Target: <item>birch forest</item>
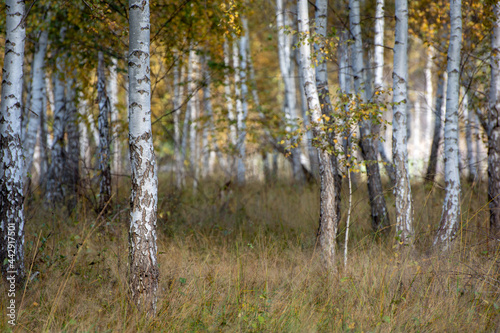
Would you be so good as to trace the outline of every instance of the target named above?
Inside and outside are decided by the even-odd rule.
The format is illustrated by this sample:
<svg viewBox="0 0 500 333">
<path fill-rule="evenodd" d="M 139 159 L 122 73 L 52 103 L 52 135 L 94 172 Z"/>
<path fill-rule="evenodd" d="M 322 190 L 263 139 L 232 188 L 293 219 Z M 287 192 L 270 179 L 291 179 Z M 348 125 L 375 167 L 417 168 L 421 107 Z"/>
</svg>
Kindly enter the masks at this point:
<svg viewBox="0 0 500 333">
<path fill-rule="evenodd" d="M 0 196 L 1 332 L 486 332 L 500 330 L 500 1 L 492 0 L 200 0 L 75 0 L 4 0 L 0 12 Z"/>
</svg>

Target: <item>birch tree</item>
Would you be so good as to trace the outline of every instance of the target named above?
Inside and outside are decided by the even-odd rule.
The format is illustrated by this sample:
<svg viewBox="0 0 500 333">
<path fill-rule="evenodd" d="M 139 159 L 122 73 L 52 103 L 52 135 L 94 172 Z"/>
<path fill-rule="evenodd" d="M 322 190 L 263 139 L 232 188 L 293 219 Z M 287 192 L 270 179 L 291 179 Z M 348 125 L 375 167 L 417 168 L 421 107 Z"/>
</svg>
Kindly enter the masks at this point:
<svg viewBox="0 0 500 333">
<path fill-rule="evenodd" d="M 491 80 L 489 102 L 489 107 L 487 129 L 488 133 L 488 196 L 490 212 L 490 232 L 491 236 L 498 240 L 500 236 L 500 1 L 493 4 L 494 19 L 495 18 L 491 42 Z"/>
<path fill-rule="evenodd" d="M 338 197 L 335 182 L 335 171 L 331 161 L 331 157 L 323 147 L 318 147 L 318 152 L 320 183 L 320 222 L 318 234 L 318 241 L 323 265 L 329 269 L 333 269 L 335 264 L 336 244 L 336 239 L 338 227 L 337 205 L 336 201 Z M 304 77 L 304 86 L 310 112 L 314 138 L 320 142 L 324 141 L 326 137 L 316 83 L 314 70 L 311 65 L 311 46 L 307 38 L 301 42 L 299 50 L 302 70 Z M 308 0 L 297 0 L 298 24 L 298 30 L 301 35 L 307 35 L 310 33 L 309 29 Z"/>
<path fill-rule="evenodd" d="M 51 162 L 49 168 L 46 195 L 47 202 L 53 205 L 64 202 L 64 193 L 61 175 L 62 175 L 65 162 L 65 156 L 64 152 L 65 146 L 65 138 L 64 136 L 66 124 L 65 80 L 64 76 L 65 70 L 65 57 L 60 50 L 56 60 L 56 71 L 53 75 L 54 105 L 53 113 L 54 117 L 53 124 L 53 137 L 51 151 Z M 62 27 L 60 31 L 60 39 L 64 40 L 66 28 Z"/>
<path fill-rule="evenodd" d="M 285 108 L 284 112 L 292 131 L 295 130 L 297 114 L 296 113 L 296 93 L 294 75 L 292 64 L 291 51 L 291 37 L 289 34 L 285 34 L 285 26 L 289 25 L 288 19 L 288 15 L 285 11 L 283 0 L 277 0 L 276 3 L 277 27 L 278 31 L 278 50 L 280 70 L 284 86 Z M 292 166 L 292 170 L 294 178 L 297 182 L 302 183 L 304 179 L 300 158 L 300 149 L 296 148 L 291 148 Z"/>
<path fill-rule="evenodd" d="M 462 31 L 461 0 L 450 0 L 450 18 L 451 28 L 448 52 L 448 61 L 447 68 L 448 78 L 446 104 L 446 114 L 444 136 L 445 171 L 445 198 L 443 203 L 442 214 L 438 231 L 434 241 L 434 245 L 447 249 L 454 238 L 458 229 L 460 220 L 460 180 L 459 165 L 458 142 L 458 124 L 459 90 L 460 60 L 461 51 Z"/>
<path fill-rule="evenodd" d="M 406 125 L 408 96 L 407 89 L 408 67 L 408 5 L 407 0 L 396 0 L 395 7 L 395 16 L 396 20 L 395 35 L 393 76 L 393 135 L 392 139 L 393 153 L 393 160 L 395 165 L 396 177 L 396 181 L 394 189 L 396 209 L 396 233 L 399 238 L 401 243 L 405 244 L 413 242 L 413 216 L 412 201 L 407 146 L 407 130 Z"/>
<path fill-rule="evenodd" d="M 117 106 L 118 102 L 118 84 L 117 61 L 116 57 L 111 57 L 111 64 L 109 67 L 109 80 L 107 81 L 108 85 L 107 89 L 110 107 L 110 135 L 112 151 L 112 172 L 116 174 L 120 174 L 121 172 L 122 157 L 121 156 L 121 147 L 119 137 L 120 127 L 119 118 L 119 114 Z M 118 175 L 116 178 L 115 184 L 118 185 Z"/>
<path fill-rule="evenodd" d="M 442 127 L 442 112 L 444 96 L 444 88 L 446 84 L 446 72 L 442 72 L 439 76 L 437 87 L 437 91 L 435 101 L 433 134 L 432 138 L 431 149 L 425 178 L 426 182 L 433 183 L 437 170 L 438 154 L 440 143 Z"/>
<path fill-rule="evenodd" d="M 140 310 L 145 312 L 150 316 L 154 316 L 156 311 L 157 295 L 159 273 L 157 261 L 157 235 L 156 231 L 157 211 L 157 188 L 158 184 L 156 160 L 153 145 L 151 126 L 151 95 L 150 72 L 150 13 L 148 0 L 129 0 L 129 54 L 128 59 L 129 69 L 129 139 L 131 170 L 131 181 L 132 185 L 130 219 L 129 242 L 129 251 L 130 265 L 129 282 L 132 300 Z"/>
<path fill-rule="evenodd" d="M 239 40 L 239 51 L 240 61 L 239 65 L 240 95 L 241 106 L 238 110 L 237 119 L 238 141 L 237 175 L 237 180 L 240 185 L 245 183 L 246 177 L 246 169 L 245 165 L 246 155 L 246 120 L 248 112 L 248 104 L 247 97 L 248 93 L 247 78 L 247 53 L 248 23 L 246 18 L 242 18 L 242 25 L 243 27 L 242 34 Z"/>
<path fill-rule="evenodd" d="M 37 49 L 35 53 L 32 66 L 33 66 L 32 86 L 30 106 L 31 114 L 24 143 L 25 157 L 25 175 L 31 172 L 33 161 L 35 147 L 38 134 L 40 130 L 41 119 L 43 110 L 45 77 L 45 60 L 48 43 L 48 38 L 49 32 L 47 28 L 40 32 L 40 35 L 37 44 Z"/>
<path fill-rule="evenodd" d="M 109 202 L 111 195 L 110 145 L 109 142 L 109 125 L 110 101 L 107 95 L 106 86 L 106 81 L 104 67 L 104 60 L 103 53 L 99 50 L 98 57 L 98 67 L 97 71 L 98 77 L 98 82 L 97 86 L 99 111 L 98 121 L 99 133 L 99 153 L 98 151 L 99 161 L 98 167 L 99 173 L 99 185 L 100 189 L 99 194 L 99 212 L 104 211 L 102 210 L 108 211 L 109 207 Z"/>
<path fill-rule="evenodd" d="M 320 44 L 315 44 L 316 57 L 319 61 L 316 67 L 316 85 L 318 92 L 318 96 L 322 114 L 326 116 L 333 122 L 332 109 L 328 84 L 328 76 L 326 58 L 327 58 L 323 51 L 324 45 Z M 327 22 L 328 0 L 316 0 L 315 23 L 315 32 L 325 40 L 327 37 Z M 335 200 L 336 205 L 336 213 L 335 215 L 339 220 L 333 222 L 338 225 L 340 221 L 340 204 L 341 180 L 341 176 L 338 170 L 338 166 L 337 159 L 335 154 L 331 154 L 330 157 L 335 179 L 334 186 L 336 187 L 335 192 L 337 196 Z M 333 130 L 328 132 L 328 139 L 329 143 L 333 148 L 335 145 L 335 133 Z M 332 122 L 328 125 L 333 129 Z"/>
<path fill-rule="evenodd" d="M 0 212 L 0 231 L 1 235 L 0 250 L 0 260 L 3 278 L 12 276 L 6 272 L 16 272 L 15 283 L 21 285 L 24 278 L 24 224 L 25 220 L 24 211 L 23 176 L 24 169 L 23 156 L 21 141 L 21 126 L 22 104 L 24 45 L 26 36 L 24 19 L 25 11 L 24 1 L 6 0 L 5 51 L 3 66 L 2 85 L 0 111 L 0 194 L 1 199 Z"/>
<path fill-rule="evenodd" d="M 371 125 L 369 120 L 364 120 L 359 123 L 362 156 L 367 163 L 366 167 L 367 171 L 367 184 L 371 207 L 372 224 L 373 230 L 381 230 L 388 231 L 390 224 L 385 202 L 377 159 L 377 151 L 374 146 L 373 142 Z M 363 64 L 363 52 L 361 35 L 360 18 L 359 0 L 350 0 L 349 5 L 350 9 L 349 18 L 351 32 L 354 42 L 352 46 L 352 66 L 354 81 L 354 91 L 361 101 L 366 100 L 362 89 L 364 65 Z"/>
</svg>

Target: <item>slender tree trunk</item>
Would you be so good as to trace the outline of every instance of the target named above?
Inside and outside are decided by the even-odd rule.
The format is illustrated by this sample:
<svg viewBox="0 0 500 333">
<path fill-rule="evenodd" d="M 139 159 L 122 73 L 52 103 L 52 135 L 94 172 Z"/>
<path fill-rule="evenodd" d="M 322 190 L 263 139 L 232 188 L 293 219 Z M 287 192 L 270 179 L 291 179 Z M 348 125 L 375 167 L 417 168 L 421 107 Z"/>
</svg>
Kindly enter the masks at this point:
<svg viewBox="0 0 500 333">
<path fill-rule="evenodd" d="M 122 171 L 121 170 L 122 159 L 121 152 L 121 147 L 119 137 L 120 128 L 118 108 L 117 109 L 118 99 L 118 82 L 117 63 L 117 59 L 113 57 L 111 60 L 111 65 L 109 68 L 108 94 L 110 106 L 110 131 L 112 162 L 112 166 L 111 170 L 114 175 L 115 173 L 115 186 L 118 186 L 119 175 Z"/>
<path fill-rule="evenodd" d="M 68 143 L 66 164 L 64 172 L 65 178 L 65 183 L 67 190 L 65 198 L 68 212 L 71 212 L 76 206 L 78 198 L 78 189 L 80 177 L 79 172 L 79 155 L 80 151 L 78 111 L 76 105 L 76 71 L 74 71 L 73 75 L 74 76 L 67 80 L 66 87 L 66 107 L 67 117 L 66 121 L 67 125 L 67 133 Z"/>
<path fill-rule="evenodd" d="M 451 32 L 448 53 L 448 63 L 447 67 L 448 79 L 446 105 L 446 114 L 444 140 L 445 164 L 445 196 L 440 224 L 434 243 L 444 249 L 448 248 L 454 238 L 459 227 L 460 217 L 460 179 L 459 166 L 458 143 L 458 123 L 459 89 L 460 59 L 461 49 L 462 31 L 461 0 L 451 0 L 450 4 L 451 8 L 450 12 Z"/>
<path fill-rule="evenodd" d="M 0 111 L 2 120 L 0 122 L 0 195 L 1 199 L 0 212 L 0 262 L 3 276 L 9 283 L 22 284 L 25 276 L 24 267 L 24 204 L 23 181 L 24 164 L 21 140 L 21 129 L 24 47 L 26 34 L 24 20 L 25 8 L 24 1 L 6 0 L 5 44 Z"/>
<path fill-rule="evenodd" d="M 189 159 L 189 164 L 191 175 L 193 179 L 193 189 L 196 190 L 198 185 L 198 164 L 199 160 L 198 155 L 197 144 L 198 104 L 197 79 L 198 77 L 198 57 L 194 49 L 191 48 L 189 55 L 189 61 L 191 68 L 191 76 L 188 80 L 188 92 L 189 98 L 187 109 L 190 114 L 189 133 L 190 152 Z"/>
<path fill-rule="evenodd" d="M 366 167 L 367 171 L 367 183 L 371 206 L 372 226 L 375 231 L 382 230 L 386 233 L 390 228 L 390 223 L 385 201 L 378 164 L 377 151 L 373 143 L 371 125 L 369 120 L 362 120 L 359 124 L 361 147 L 363 157 L 367 163 Z M 354 43 L 352 46 L 353 74 L 354 78 L 354 91 L 363 102 L 366 98 L 362 92 L 363 69 L 363 53 L 361 36 L 360 19 L 359 0 L 349 0 L 350 12 L 349 16 L 351 32 Z"/>
<path fill-rule="evenodd" d="M 432 72 L 433 66 L 434 49 L 431 45 L 427 49 L 425 71 L 425 97 L 426 121 L 425 123 L 427 128 L 425 141 L 426 145 L 431 142 L 432 138 L 432 132 L 428 129 L 430 129 L 432 125 L 433 111 L 433 76 Z"/>
<path fill-rule="evenodd" d="M 110 206 L 109 202 L 111 197 L 111 169 L 110 162 L 111 158 L 110 149 L 109 121 L 110 109 L 110 101 L 107 95 L 106 87 L 105 68 L 103 53 L 99 50 L 98 57 L 98 87 L 97 85 L 99 112 L 98 122 L 99 128 L 99 163 L 98 168 L 100 175 L 100 185 L 99 204 L 98 208 L 99 212 L 104 211 L 105 215 L 109 210 Z"/>
<path fill-rule="evenodd" d="M 240 58 L 239 69 L 240 73 L 239 77 L 241 86 L 240 89 L 241 109 L 238 110 L 237 118 L 238 138 L 238 147 L 237 170 L 237 180 L 240 185 L 244 184 L 246 180 L 246 169 L 245 165 L 246 157 L 246 120 L 248 112 L 248 104 L 247 97 L 248 93 L 247 78 L 247 61 L 248 27 L 247 18 L 242 18 L 243 32 L 239 40 L 239 50 Z"/>
<path fill-rule="evenodd" d="M 289 25 L 288 19 L 288 15 L 285 11 L 283 0 L 277 0 L 276 12 L 277 18 L 278 40 L 278 49 L 280 69 L 284 85 L 285 103 L 286 107 L 284 112 L 287 118 L 291 131 L 296 130 L 296 95 L 294 74 L 294 70 L 292 66 L 292 59 L 291 46 L 292 48 L 291 36 L 284 33 L 285 26 Z M 292 147 L 291 153 L 292 159 L 292 170 L 294 178 L 299 184 L 303 183 L 305 179 L 302 169 L 300 159 L 300 149 L 297 147 Z M 291 140 L 296 141 L 296 136 Z M 295 144 L 291 142 L 292 146 Z"/>
<path fill-rule="evenodd" d="M 183 161 L 180 148 L 181 143 L 180 134 L 180 116 L 182 100 L 182 94 L 181 90 L 182 88 L 180 82 L 181 80 L 179 68 L 180 68 L 180 57 L 178 52 L 173 53 L 175 57 L 175 61 L 173 69 L 174 81 L 174 96 L 173 100 L 174 106 L 174 153 L 176 180 L 176 186 L 179 190 L 182 185 Z"/>
<path fill-rule="evenodd" d="M 490 213 L 490 234 L 497 242 L 500 238 L 500 2 L 497 1 L 493 6 L 493 10 L 495 18 L 491 43 L 491 81 L 489 101 L 488 124 L 488 195 Z"/>
<path fill-rule="evenodd" d="M 26 153 L 25 158 L 25 177 L 32 170 L 34 151 L 40 127 L 41 114 L 43 110 L 43 105 L 44 97 L 43 97 L 45 81 L 45 59 L 48 43 L 48 29 L 43 30 L 41 33 L 37 45 L 37 49 L 34 56 L 33 65 L 32 88 L 30 105 L 31 115 L 24 143 L 24 149 Z"/>
<path fill-rule="evenodd" d="M 88 110 L 87 109 L 88 106 L 82 92 L 79 95 L 79 106 L 78 110 L 80 118 L 80 120 L 78 123 L 79 127 L 80 139 L 79 138 L 80 144 L 80 158 L 83 162 L 83 170 L 87 169 L 91 167 L 91 161 L 90 144 L 88 126 L 86 120 Z"/>
<path fill-rule="evenodd" d="M 413 242 L 414 231 L 413 228 L 413 214 L 411 190 L 409 168 L 408 163 L 406 118 L 408 98 L 407 88 L 408 68 L 408 5 L 407 0 L 396 0 L 395 16 L 396 20 L 395 36 L 393 78 L 393 138 L 392 142 L 393 148 L 393 160 L 395 165 L 396 175 L 396 181 L 394 189 L 396 209 L 396 235 L 400 238 L 400 244 L 409 244 Z"/>
<path fill-rule="evenodd" d="M 140 310 L 145 312 L 150 316 L 154 316 L 156 311 L 157 295 L 159 273 L 157 259 L 157 235 L 156 231 L 157 211 L 157 191 L 158 185 L 156 159 L 154 151 L 151 127 L 151 96 L 150 73 L 150 17 L 148 0 L 129 0 L 129 23 L 130 27 L 129 52 L 129 140 L 131 164 L 131 179 L 132 185 L 129 238 L 130 250 L 130 271 L 129 278 L 131 298 Z"/>
<path fill-rule="evenodd" d="M 334 118 L 332 115 L 332 107 L 328 84 L 328 76 L 326 58 L 327 56 L 322 51 L 325 45 L 319 44 L 314 44 L 316 56 L 320 60 L 316 67 L 316 83 L 321 111 L 323 115 L 327 116 L 331 119 L 326 123 L 330 127 L 328 131 L 328 141 L 330 146 L 335 150 L 335 143 Z M 327 22 L 328 0 L 316 0 L 315 25 L 316 23 L 315 30 L 318 35 L 325 39 L 327 38 Z M 337 158 L 335 154 L 330 154 L 331 162 L 334 174 L 334 180 L 335 192 L 337 196 L 335 199 L 336 207 L 336 216 L 338 220 L 333 222 L 337 225 L 340 223 L 341 211 L 341 198 L 340 196 L 342 184 L 342 179 L 338 169 Z"/>
<path fill-rule="evenodd" d="M 465 135 L 466 140 L 468 168 L 468 180 L 471 184 L 476 181 L 478 177 L 476 162 L 474 154 L 474 147 L 473 142 L 474 136 L 472 131 L 472 127 L 474 124 L 474 113 L 470 109 L 468 94 L 464 88 L 464 94 L 462 103 L 465 125 L 466 137 Z"/>
<path fill-rule="evenodd" d="M 224 75 L 224 84 L 227 112 L 228 112 L 229 130 L 229 154 L 227 163 L 230 167 L 231 173 L 234 174 L 234 152 L 236 145 L 236 118 L 234 114 L 233 108 L 234 106 L 232 94 L 230 74 L 230 55 L 229 44 L 226 38 L 224 41 L 224 62 L 225 66 Z"/>
<path fill-rule="evenodd" d="M 374 88 L 377 93 L 385 89 L 383 78 L 384 63 L 384 44 L 385 6 L 384 0 L 377 0 L 376 4 L 375 25 L 374 32 L 375 30 L 374 41 L 374 66 L 375 70 L 374 77 Z M 388 156 L 385 150 L 385 147 L 380 140 L 377 145 L 377 149 L 384 164 L 385 169 L 393 188 L 396 180 L 394 165 L 392 161 Z M 381 99 L 382 94 L 375 94 L 374 96 L 375 102 L 379 103 L 383 102 Z M 377 135 L 380 131 L 379 126 L 377 126 Z"/>
<path fill-rule="evenodd" d="M 434 129 L 430 155 L 426 174 L 425 179 L 428 184 L 434 182 L 437 170 L 438 154 L 440 143 L 441 134 L 442 128 L 442 112 L 444 96 L 445 79 L 446 74 L 444 71 L 439 77 L 437 88 L 436 102 L 435 103 Z"/>
<path fill-rule="evenodd" d="M 53 74 L 54 90 L 54 105 L 53 136 L 51 152 L 51 161 L 48 174 L 47 190 L 46 194 L 47 202 L 53 206 L 58 204 L 64 202 L 64 190 L 61 175 L 63 174 L 66 157 L 65 150 L 65 142 L 64 138 L 66 123 L 66 109 L 64 76 L 65 70 L 64 61 L 64 57 L 61 53 L 56 60 L 57 71 Z M 64 26 L 60 31 L 61 39 L 64 39 L 65 30 Z"/>
<path fill-rule="evenodd" d="M 321 147 L 318 150 L 319 168 L 321 189 L 320 192 L 320 220 L 318 234 L 318 241 L 323 265 L 328 269 L 333 269 L 335 265 L 336 241 L 339 217 L 337 215 L 337 201 L 338 196 L 336 192 L 335 179 L 335 170 L 332 164 L 331 157 L 326 150 Z M 313 133 L 316 140 L 323 141 L 326 135 L 322 127 L 323 126 L 321 114 L 321 110 L 314 72 L 311 63 L 311 45 L 306 38 L 304 42 L 300 44 L 300 55 L 302 70 L 304 76 L 304 86 L 311 115 L 311 122 L 313 126 Z M 299 34 L 310 34 L 309 28 L 308 5 L 307 0 L 298 0 L 297 5 Z"/>
</svg>

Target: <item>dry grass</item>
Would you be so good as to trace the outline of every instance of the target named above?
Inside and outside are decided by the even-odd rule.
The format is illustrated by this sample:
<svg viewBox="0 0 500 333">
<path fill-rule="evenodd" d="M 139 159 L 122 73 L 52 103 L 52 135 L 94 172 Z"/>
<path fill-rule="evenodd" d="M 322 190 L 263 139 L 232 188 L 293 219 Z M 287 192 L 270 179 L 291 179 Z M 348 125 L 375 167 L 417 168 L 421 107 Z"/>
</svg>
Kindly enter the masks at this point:
<svg viewBox="0 0 500 333">
<path fill-rule="evenodd" d="M 26 236 L 27 266 L 40 273 L 27 287 L 15 331 L 88 332 L 189 332 L 193 331 L 258 332 L 466 332 L 496 331 L 500 326 L 499 271 L 499 250 L 489 250 L 486 243 L 487 215 L 484 205 L 486 198 L 484 185 L 472 189 L 466 184 L 463 193 L 463 224 L 454 250 L 444 254 L 431 252 L 430 245 L 441 214 L 442 190 L 425 188 L 419 184 L 414 185 L 417 244 L 413 251 L 398 251 L 393 237 L 384 239 L 371 233 L 365 185 L 361 183 L 354 195 L 354 210 L 348 267 L 343 267 L 340 259 L 338 272 L 328 274 L 319 267 L 315 247 L 318 213 L 317 186 L 298 188 L 278 183 L 269 187 L 255 183 L 228 196 L 219 196 L 216 183 L 204 184 L 198 194 L 180 193 L 166 187 L 160 191 L 159 214 L 159 261 L 161 277 L 158 304 L 158 315 L 153 319 L 142 317 L 129 302 L 127 290 L 128 240 L 126 187 L 113 204 L 114 212 L 102 228 L 96 225 L 96 214 L 83 204 L 76 215 L 69 218 L 62 213 L 47 211 L 34 199 L 29 205 Z M 8 331 L 9 327 L 3 315 L 0 330 Z M 2 302 L 0 312 L 5 313 L 6 302 Z M 392 205 L 392 195 L 388 195 L 388 205 Z"/>
</svg>

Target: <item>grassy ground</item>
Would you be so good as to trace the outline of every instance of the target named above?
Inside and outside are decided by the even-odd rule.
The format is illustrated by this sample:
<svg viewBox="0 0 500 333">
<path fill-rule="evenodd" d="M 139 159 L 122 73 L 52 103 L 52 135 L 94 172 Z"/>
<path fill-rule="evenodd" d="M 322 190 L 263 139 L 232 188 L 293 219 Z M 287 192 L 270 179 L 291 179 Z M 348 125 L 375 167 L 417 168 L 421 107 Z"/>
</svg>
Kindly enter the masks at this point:
<svg viewBox="0 0 500 333">
<path fill-rule="evenodd" d="M 213 331 L 236 332 L 477 332 L 498 330 L 500 325 L 499 252 L 486 243 L 487 215 L 485 185 L 473 187 L 463 185 L 462 227 L 453 250 L 447 253 L 436 253 L 431 250 L 432 239 L 441 214 L 442 190 L 413 184 L 417 239 L 414 251 L 401 251 L 396 247 L 394 237 L 382 238 L 371 233 L 365 184 L 359 184 L 355 192 L 348 264 L 344 268 L 340 254 L 337 272 L 328 274 L 321 269 L 315 249 L 315 236 L 318 225 L 318 186 L 296 187 L 279 183 L 269 186 L 253 184 L 229 193 L 221 193 L 220 186 L 213 182 L 201 185 L 196 195 L 187 191 L 180 193 L 165 184 L 160 191 L 158 219 L 160 280 L 157 317 L 153 319 L 142 317 L 129 302 L 127 288 L 128 241 L 127 237 L 128 191 L 124 185 L 113 203 L 113 213 L 102 223 L 88 201 L 80 206 L 77 213 L 70 217 L 61 212 L 44 209 L 36 196 L 28 202 L 26 233 L 26 266 L 35 276 L 23 291 L 16 331 L 87 332 L 184 332 Z M 5 317 L 1 315 L 0 331 L 10 330 Z M 394 218 L 393 197 L 387 194 L 388 205 Z M 6 303 L 3 299 L 0 312 L 6 314 Z M 343 249 L 343 242 L 339 240 L 339 254 Z M 343 200 L 343 209 L 345 213 L 347 200 Z M 343 240 L 343 229 L 339 238 Z"/>
</svg>

